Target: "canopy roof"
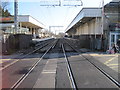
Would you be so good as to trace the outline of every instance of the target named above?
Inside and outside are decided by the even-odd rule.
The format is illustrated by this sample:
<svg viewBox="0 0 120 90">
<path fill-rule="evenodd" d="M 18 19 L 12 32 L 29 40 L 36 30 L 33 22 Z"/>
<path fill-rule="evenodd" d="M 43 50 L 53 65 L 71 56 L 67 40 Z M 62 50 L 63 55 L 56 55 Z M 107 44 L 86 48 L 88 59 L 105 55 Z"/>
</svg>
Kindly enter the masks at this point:
<svg viewBox="0 0 120 90">
<path fill-rule="evenodd" d="M 83 24 L 92 19 L 96 17 L 101 17 L 102 15 L 102 9 L 100 8 L 83 8 L 77 15 L 69 25 L 66 30 L 67 33 L 70 29 L 74 29 L 73 28 L 78 26 L 79 25 Z"/>
</svg>

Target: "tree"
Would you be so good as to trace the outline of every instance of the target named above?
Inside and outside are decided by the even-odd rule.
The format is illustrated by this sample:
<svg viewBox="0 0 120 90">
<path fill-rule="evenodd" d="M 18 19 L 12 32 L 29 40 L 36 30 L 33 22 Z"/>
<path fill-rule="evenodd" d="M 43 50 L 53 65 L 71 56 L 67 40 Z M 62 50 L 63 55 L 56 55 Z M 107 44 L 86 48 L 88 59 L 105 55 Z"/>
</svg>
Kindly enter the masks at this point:
<svg viewBox="0 0 120 90">
<path fill-rule="evenodd" d="M 11 16 L 11 15 L 7 9 L 6 9 L 4 13 L 4 17 L 6 17 Z"/>
<path fill-rule="evenodd" d="M 10 12 L 8 10 L 9 2 L 1 2 L 0 11 L 1 14 L 2 12 L 2 17 L 7 17 L 11 16 Z"/>
<path fill-rule="evenodd" d="M 1 6 L 4 11 L 7 9 L 8 9 L 9 3 L 10 2 L 1 2 Z"/>
</svg>

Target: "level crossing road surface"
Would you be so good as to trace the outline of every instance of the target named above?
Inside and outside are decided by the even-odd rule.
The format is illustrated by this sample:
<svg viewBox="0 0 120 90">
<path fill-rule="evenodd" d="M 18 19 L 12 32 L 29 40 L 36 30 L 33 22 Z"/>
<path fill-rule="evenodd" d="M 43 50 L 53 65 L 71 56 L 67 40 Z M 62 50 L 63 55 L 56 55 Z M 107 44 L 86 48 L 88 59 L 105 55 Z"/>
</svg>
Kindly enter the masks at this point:
<svg viewBox="0 0 120 90">
<path fill-rule="evenodd" d="M 99 70 L 92 64 L 87 60 L 89 60 L 99 67 L 101 68 L 111 76 L 117 81 L 119 82 L 118 75 L 119 72 L 115 69 L 111 68 L 111 65 L 116 65 L 118 60 L 117 57 L 117 53 L 116 55 L 105 55 L 101 56 L 101 54 L 96 53 L 80 53 L 76 52 L 68 45 L 66 44 L 64 39 L 55 39 L 50 45 L 49 43 L 47 48 L 45 45 L 44 51 L 46 47 L 46 52 L 50 47 L 50 51 L 49 51 L 45 54 L 43 53 L 46 53 L 40 50 L 30 54 L 23 58 L 20 58 L 25 55 L 23 54 L 21 55 L 12 61 L 7 63 L 6 62 L 2 62 L 2 64 L 5 66 L 1 69 L 2 75 L 2 88 L 70 88 L 68 89 L 73 88 L 73 83 L 74 81 L 75 87 L 76 89 L 85 88 L 113 88 L 110 90 L 119 90 L 119 86 L 103 73 Z M 72 76 L 70 74 L 69 70 L 68 69 L 68 64 L 70 65 Z M 67 53 L 63 53 L 62 46 L 60 46 L 64 44 L 65 52 Z M 66 54 L 68 62 L 68 63 L 69 64 L 66 63 L 65 54 Z M 8 67 L 4 68 L 6 65 L 10 65 Z M 11 64 L 11 63 L 15 61 L 17 61 L 15 63 Z M 73 81 L 72 82 L 71 77 L 73 78 Z"/>
<path fill-rule="evenodd" d="M 97 60 L 98 60 L 104 64 L 117 72 L 118 72 L 118 66 L 120 62 L 118 61 L 120 57 L 120 54 L 116 53 L 117 54 L 106 54 L 100 53 L 102 54 L 94 53 L 90 53 L 90 55 L 96 59 Z"/>
</svg>

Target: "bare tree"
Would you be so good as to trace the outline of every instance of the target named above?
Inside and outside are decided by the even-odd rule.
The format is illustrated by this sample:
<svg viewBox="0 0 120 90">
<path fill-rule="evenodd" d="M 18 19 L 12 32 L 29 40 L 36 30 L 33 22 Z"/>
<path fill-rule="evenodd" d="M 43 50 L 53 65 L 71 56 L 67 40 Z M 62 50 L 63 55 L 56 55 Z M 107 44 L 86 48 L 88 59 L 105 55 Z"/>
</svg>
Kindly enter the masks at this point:
<svg viewBox="0 0 120 90">
<path fill-rule="evenodd" d="M 9 0 L 1 0 L 0 3 L 0 11 L 1 15 L 0 16 L 5 17 L 11 16 L 10 12 L 9 11 L 9 7 L 10 3 Z"/>
<path fill-rule="evenodd" d="M 4 11 L 7 9 L 8 9 L 9 3 L 10 2 L 5 1 L 7 2 L 1 2 L 1 6 Z"/>
</svg>

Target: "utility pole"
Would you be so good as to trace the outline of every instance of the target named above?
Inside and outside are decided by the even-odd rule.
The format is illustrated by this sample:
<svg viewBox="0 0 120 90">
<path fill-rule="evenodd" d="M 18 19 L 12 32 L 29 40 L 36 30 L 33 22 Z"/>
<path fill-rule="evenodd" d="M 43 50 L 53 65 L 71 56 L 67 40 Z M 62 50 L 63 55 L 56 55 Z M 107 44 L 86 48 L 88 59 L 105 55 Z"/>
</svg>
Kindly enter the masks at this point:
<svg viewBox="0 0 120 90">
<path fill-rule="evenodd" d="M 102 25 L 102 32 L 101 32 L 103 35 L 104 23 L 104 0 L 102 0 L 102 23 L 101 21 Z"/>
<path fill-rule="evenodd" d="M 18 30 L 18 0 L 14 0 L 14 21 L 15 29 L 14 34 L 16 34 Z"/>
<path fill-rule="evenodd" d="M 104 26 L 104 0 L 102 0 L 102 12 L 101 25 L 101 50 L 103 47 L 102 38 L 103 38 Z"/>
</svg>

